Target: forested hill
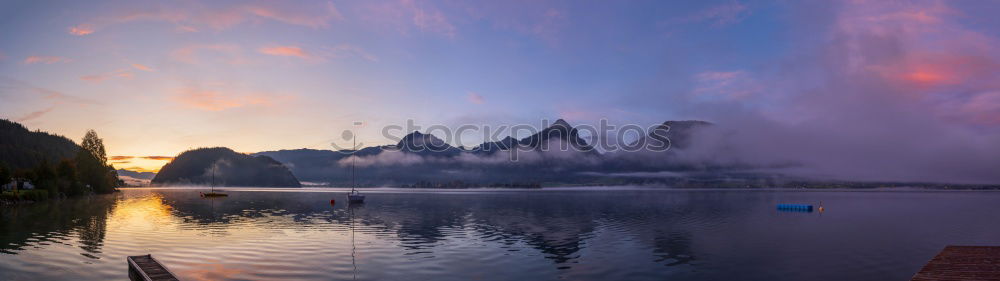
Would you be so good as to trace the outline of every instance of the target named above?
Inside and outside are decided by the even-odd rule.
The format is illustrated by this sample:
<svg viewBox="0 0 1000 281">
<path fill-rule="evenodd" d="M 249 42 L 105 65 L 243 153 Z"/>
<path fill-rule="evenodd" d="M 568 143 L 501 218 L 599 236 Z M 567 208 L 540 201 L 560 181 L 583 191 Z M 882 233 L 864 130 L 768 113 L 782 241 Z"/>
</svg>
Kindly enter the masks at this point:
<svg viewBox="0 0 1000 281">
<path fill-rule="evenodd" d="M 62 159 L 73 158 L 80 149 L 78 145 L 68 138 L 61 136 L 39 131 L 31 131 L 19 123 L 0 118 L 0 163 L 4 163 L 14 170 L 35 168 L 44 160 L 50 163 L 57 163 Z"/>
<path fill-rule="evenodd" d="M 167 185 L 176 184 L 209 185 L 213 183 L 217 186 L 238 186 L 279 187 L 299 187 L 300 183 L 292 173 L 281 163 L 267 156 L 253 156 L 236 152 L 228 148 L 220 147 L 213 148 L 201 148 L 183 152 L 163 167 L 152 180 L 152 184 Z"/>
</svg>

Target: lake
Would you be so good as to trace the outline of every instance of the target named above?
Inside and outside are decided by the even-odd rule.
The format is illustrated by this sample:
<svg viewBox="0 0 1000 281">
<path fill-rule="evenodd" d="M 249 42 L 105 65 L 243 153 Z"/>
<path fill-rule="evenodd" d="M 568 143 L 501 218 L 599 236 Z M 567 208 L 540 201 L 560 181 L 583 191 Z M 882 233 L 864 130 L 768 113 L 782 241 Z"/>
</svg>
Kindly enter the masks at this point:
<svg viewBox="0 0 1000 281">
<path fill-rule="evenodd" d="M 295 189 L 229 189 L 227 198 L 203 199 L 194 188 L 124 189 L 121 193 L 2 208 L 0 227 L 0 280 L 127 280 L 125 256 L 151 253 L 183 280 L 716 280 L 907 280 L 945 245 L 1000 245 L 1000 192 L 976 191 L 868 190 L 689 190 L 625 187 L 621 188 L 563 188 L 532 190 L 435 190 L 371 189 L 363 206 L 347 206 L 344 189 L 311 188 Z M 775 209 L 777 203 L 818 204 L 822 202 L 825 212 L 783 212 Z"/>
</svg>

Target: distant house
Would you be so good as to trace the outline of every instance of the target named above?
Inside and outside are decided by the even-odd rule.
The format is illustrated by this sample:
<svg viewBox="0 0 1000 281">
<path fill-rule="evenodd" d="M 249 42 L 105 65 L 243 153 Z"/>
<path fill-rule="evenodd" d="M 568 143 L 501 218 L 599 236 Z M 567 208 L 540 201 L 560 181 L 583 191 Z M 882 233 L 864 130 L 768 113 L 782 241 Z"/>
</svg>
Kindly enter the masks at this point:
<svg viewBox="0 0 1000 281">
<path fill-rule="evenodd" d="M 15 179 L 11 181 L 11 182 L 0 185 L 1 189 L 5 191 L 9 190 L 13 190 L 16 186 L 18 190 L 27 190 L 34 189 L 34 185 L 29 181 L 25 179 Z"/>
</svg>

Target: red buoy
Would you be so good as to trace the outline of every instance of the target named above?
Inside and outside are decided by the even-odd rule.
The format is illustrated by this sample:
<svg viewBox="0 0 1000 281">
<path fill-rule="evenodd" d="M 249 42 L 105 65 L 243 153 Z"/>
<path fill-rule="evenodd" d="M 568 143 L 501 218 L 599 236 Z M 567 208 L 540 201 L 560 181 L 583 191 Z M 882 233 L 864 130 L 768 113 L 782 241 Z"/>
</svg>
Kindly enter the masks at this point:
<svg viewBox="0 0 1000 281">
<path fill-rule="evenodd" d="M 331 199 L 330 202 L 331 206 L 335 205 L 335 199 Z"/>
</svg>

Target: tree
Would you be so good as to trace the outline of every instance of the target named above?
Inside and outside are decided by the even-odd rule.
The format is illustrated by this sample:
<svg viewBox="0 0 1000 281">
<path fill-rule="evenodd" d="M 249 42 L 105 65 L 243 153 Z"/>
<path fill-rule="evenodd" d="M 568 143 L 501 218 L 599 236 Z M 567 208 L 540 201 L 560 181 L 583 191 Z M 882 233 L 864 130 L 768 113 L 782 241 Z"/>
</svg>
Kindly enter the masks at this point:
<svg viewBox="0 0 1000 281">
<path fill-rule="evenodd" d="M 103 140 L 99 138 L 94 130 L 88 130 L 85 135 L 81 143 L 81 147 L 85 150 L 89 152 L 102 164 L 106 164 L 107 158 L 105 148 L 103 144 Z"/>
<path fill-rule="evenodd" d="M 78 180 L 89 187 L 91 191 L 98 193 L 112 193 L 117 185 L 117 175 L 108 171 L 113 171 L 113 167 L 107 164 L 107 158 L 103 140 L 99 138 L 94 130 L 88 130 L 81 144 L 83 149 L 78 152 L 75 159 Z"/>
<path fill-rule="evenodd" d="M 76 168 L 73 162 L 68 159 L 62 159 L 58 165 L 56 171 L 57 174 L 60 179 L 70 181 L 76 181 Z"/>
<path fill-rule="evenodd" d="M 46 160 L 43 160 L 35 169 L 33 175 L 32 181 L 37 182 L 48 181 L 53 180 L 57 177 L 55 172 Z"/>
<path fill-rule="evenodd" d="M 34 177 L 32 180 L 34 184 L 36 189 L 41 190 L 46 190 L 49 196 L 54 197 L 58 196 L 58 187 L 56 181 L 58 177 L 50 164 L 44 159 L 34 171 Z"/>
<path fill-rule="evenodd" d="M 12 177 L 12 173 L 10 169 L 6 164 L 7 163 L 0 163 L 0 186 L 4 185 L 10 182 Z"/>
<path fill-rule="evenodd" d="M 83 186 L 77 179 L 77 170 L 74 162 L 69 159 L 62 159 L 58 165 L 57 164 L 56 172 L 58 179 L 57 181 L 59 192 L 68 196 L 74 196 L 83 194 L 84 190 Z"/>
<path fill-rule="evenodd" d="M 89 191 L 100 193 L 107 189 L 106 186 L 105 168 L 94 155 L 85 150 L 80 150 L 75 158 L 77 170 L 77 177 L 80 182 L 89 187 Z"/>
</svg>

